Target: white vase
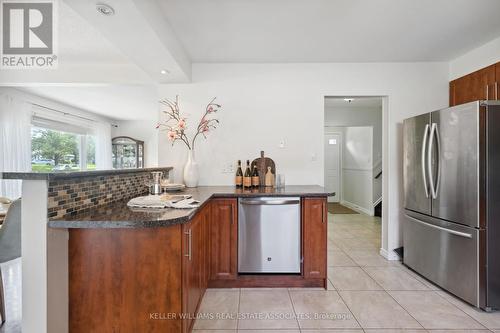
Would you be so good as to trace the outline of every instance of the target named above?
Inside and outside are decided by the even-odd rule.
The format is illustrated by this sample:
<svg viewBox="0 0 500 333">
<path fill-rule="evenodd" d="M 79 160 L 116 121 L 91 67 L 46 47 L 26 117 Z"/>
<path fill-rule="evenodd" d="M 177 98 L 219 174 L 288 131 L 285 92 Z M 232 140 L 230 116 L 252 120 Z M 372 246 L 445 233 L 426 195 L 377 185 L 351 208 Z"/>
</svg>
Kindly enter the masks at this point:
<svg viewBox="0 0 500 333">
<path fill-rule="evenodd" d="M 192 150 L 188 150 L 188 155 L 186 164 L 185 164 L 183 172 L 184 182 L 186 186 L 191 188 L 193 187 L 197 187 L 199 179 L 198 166 L 197 162 L 195 160 L 194 155 L 194 151 Z"/>
</svg>

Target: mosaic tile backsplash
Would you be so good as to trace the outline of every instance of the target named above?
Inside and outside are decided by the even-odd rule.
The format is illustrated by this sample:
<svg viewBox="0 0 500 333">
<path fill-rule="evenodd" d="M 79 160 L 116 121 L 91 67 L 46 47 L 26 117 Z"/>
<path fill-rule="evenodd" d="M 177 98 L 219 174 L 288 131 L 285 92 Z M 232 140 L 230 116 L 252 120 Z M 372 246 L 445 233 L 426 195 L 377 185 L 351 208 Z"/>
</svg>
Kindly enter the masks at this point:
<svg viewBox="0 0 500 333">
<path fill-rule="evenodd" d="M 139 172 L 105 176 L 92 176 L 72 179 L 52 180 L 49 183 L 48 196 L 48 217 L 51 219 L 61 218 L 67 215 L 75 215 L 81 213 L 86 213 L 94 209 L 116 201 L 123 200 L 146 194 L 148 190 L 144 183 L 152 177 L 149 171 Z"/>
</svg>

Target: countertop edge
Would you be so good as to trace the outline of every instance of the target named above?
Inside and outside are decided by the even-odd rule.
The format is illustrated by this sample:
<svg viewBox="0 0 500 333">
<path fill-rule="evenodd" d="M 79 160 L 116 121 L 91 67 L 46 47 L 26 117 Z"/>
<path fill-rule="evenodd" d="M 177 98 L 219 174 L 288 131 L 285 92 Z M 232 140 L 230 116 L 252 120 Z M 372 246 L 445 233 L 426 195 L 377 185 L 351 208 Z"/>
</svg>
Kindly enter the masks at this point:
<svg viewBox="0 0 500 333">
<path fill-rule="evenodd" d="M 211 199 L 224 198 L 260 197 L 270 196 L 275 197 L 326 197 L 335 195 L 335 192 L 313 193 L 252 193 L 242 193 L 238 194 L 230 193 L 221 193 L 215 192 L 198 207 L 187 211 L 185 216 L 167 219 L 157 220 L 130 221 L 124 220 L 98 220 L 94 221 L 90 220 L 80 220 L 76 219 L 68 220 L 60 219 L 48 221 L 48 227 L 52 228 L 65 229 L 136 229 L 147 228 L 166 227 L 174 225 L 188 223 Z"/>
<path fill-rule="evenodd" d="M 173 167 L 155 167 L 153 168 L 129 169 L 96 170 L 88 171 L 60 172 L 52 172 L 48 173 L 42 172 L 0 172 L 0 179 L 21 180 L 46 180 L 50 181 L 53 180 L 74 179 L 88 177 L 96 177 L 109 176 L 123 174 L 159 171 L 169 171 L 173 169 Z"/>
</svg>

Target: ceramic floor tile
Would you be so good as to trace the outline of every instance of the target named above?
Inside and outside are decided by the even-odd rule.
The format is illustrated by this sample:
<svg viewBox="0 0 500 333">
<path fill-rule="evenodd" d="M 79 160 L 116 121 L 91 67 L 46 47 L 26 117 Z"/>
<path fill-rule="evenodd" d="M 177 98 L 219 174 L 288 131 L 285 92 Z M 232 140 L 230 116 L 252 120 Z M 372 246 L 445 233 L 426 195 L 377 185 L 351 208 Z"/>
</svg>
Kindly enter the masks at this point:
<svg viewBox="0 0 500 333">
<path fill-rule="evenodd" d="M 361 329 L 326 329 L 322 330 L 301 330 L 301 333 L 363 333 L 363 330 Z M 278 331 L 276 331 L 272 333 L 281 333 Z"/>
<path fill-rule="evenodd" d="M 22 272 L 22 265 L 21 258 L 20 258 L 0 264 L 3 279 L 6 314 L 6 321 L 0 328 L 0 333 L 21 333 L 22 309 Z"/>
<path fill-rule="evenodd" d="M 426 332 L 433 333 L 491 333 L 491 331 L 489 330 L 430 330 Z"/>
<path fill-rule="evenodd" d="M 340 328 L 360 328 L 355 319 L 336 291 L 290 291 L 290 295 L 292 299 L 293 305 L 298 318 L 301 329 Z"/>
<path fill-rule="evenodd" d="M 405 270 L 398 267 L 363 267 L 364 271 L 386 290 L 428 290 L 428 288 L 421 282 L 416 279 L 405 271 Z"/>
<path fill-rule="evenodd" d="M 390 261 L 386 259 L 376 252 L 375 251 L 357 250 L 345 251 L 351 259 L 360 266 L 375 267 L 396 266 L 400 265 L 400 261 Z"/>
<path fill-rule="evenodd" d="M 237 329 L 237 318 L 239 298 L 240 293 L 239 290 L 216 290 L 208 289 L 205 294 L 199 309 L 199 314 L 200 318 L 211 318 L 209 319 L 197 319 L 194 325 L 194 329 Z"/>
<path fill-rule="evenodd" d="M 328 277 L 331 281 L 336 290 L 382 290 L 382 287 L 378 284 L 366 273 L 359 267 L 328 267 Z"/>
<path fill-rule="evenodd" d="M 272 330 L 238 330 L 239 333 L 300 333 L 300 330 L 283 330 L 279 329 L 275 330 L 274 329 Z M 208 332 L 206 333 L 210 333 L 212 332 Z M 320 333 L 319 331 L 318 333 Z"/>
<path fill-rule="evenodd" d="M 328 251 L 328 266 L 357 266 L 357 265 L 347 254 L 342 251 Z"/>
<path fill-rule="evenodd" d="M 241 292 L 239 313 L 240 311 L 240 319 L 238 322 L 238 329 L 299 329 L 297 320 L 296 320 L 289 293 L 287 289 L 263 290 L 250 290 L 242 289 Z"/>
<path fill-rule="evenodd" d="M 197 330 L 195 329 L 191 332 L 194 333 L 237 333 L 237 331 L 235 330 Z"/>
<path fill-rule="evenodd" d="M 438 291 L 442 290 L 441 288 L 434 284 L 417 273 L 413 271 L 407 267 L 403 265 L 402 266 L 402 267 L 405 271 L 423 284 L 430 290 Z"/>
<path fill-rule="evenodd" d="M 444 291 L 439 291 L 438 294 L 453 304 L 473 318 L 487 328 L 492 329 L 496 329 L 500 330 L 500 312 L 486 312 L 482 310 L 476 308 L 468 304 Z"/>
<path fill-rule="evenodd" d="M 453 305 L 435 292 L 433 291 L 390 291 L 390 293 L 396 300 L 400 304 L 426 329 L 484 329 L 484 327 L 457 307 Z"/>
<path fill-rule="evenodd" d="M 386 328 L 382 329 L 377 329 L 365 330 L 365 333 L 426 333 L 430 331 L 428 331 L 424 329 L 415 330 L 395 329 L 389 329 Z"/>
<path fill-rule="evenodd" d="M 340 291 L 339 293 L 355 317 L 363 328 L 410 328 L 408 329 L 422 328 L 422 326 L 413 318 L 385 291 Z"/>
</svg>

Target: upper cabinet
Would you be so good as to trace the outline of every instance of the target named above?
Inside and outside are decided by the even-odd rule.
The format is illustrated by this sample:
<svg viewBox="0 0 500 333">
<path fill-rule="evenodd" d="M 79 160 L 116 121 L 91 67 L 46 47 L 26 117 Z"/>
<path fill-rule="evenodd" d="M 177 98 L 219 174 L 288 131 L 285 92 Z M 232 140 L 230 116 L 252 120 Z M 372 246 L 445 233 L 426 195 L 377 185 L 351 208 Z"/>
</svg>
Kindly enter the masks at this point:
<svg viewBox="0 0 500 333">
<path fill-rule="evenodd" d="M 139 140 L 124 136 L 112 138 L 112 163 L 114 169 L 125 169 L 144 168 L 144 142 Z"/>
<path fill-rule="evenodd" d="M 499 100 L 498 82 L 500 81 L 500 63 L 497 63 L 457 79 L 450 82 L 449 93 L 449 98 L 450 106 L 453 106 L 479 100 Z"/>
</svg>

